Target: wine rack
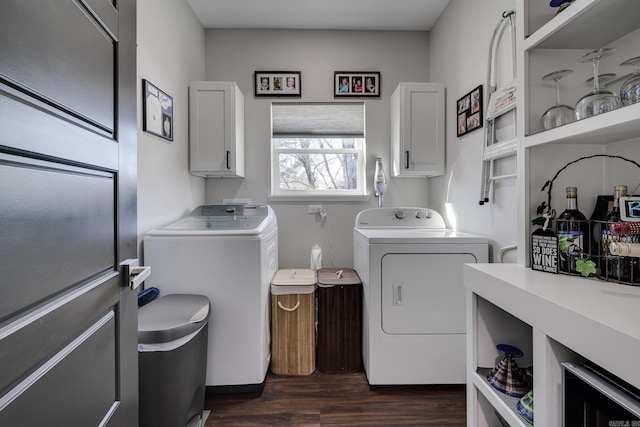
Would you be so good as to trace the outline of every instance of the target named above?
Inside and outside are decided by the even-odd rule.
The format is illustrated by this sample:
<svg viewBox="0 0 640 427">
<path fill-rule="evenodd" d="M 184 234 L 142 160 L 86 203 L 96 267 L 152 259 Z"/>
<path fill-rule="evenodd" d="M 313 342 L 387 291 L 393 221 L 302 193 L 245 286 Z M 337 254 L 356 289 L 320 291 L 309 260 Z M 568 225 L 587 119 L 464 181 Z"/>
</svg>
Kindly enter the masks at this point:
<svg viewBox="0 0 640 427">
<path fill-rule="evenodd" d="M 635 256 L 623 256 L 612 253 L 608 249 L 612 243 L 626 247 L 633 244 L 640 244 L 640 222 L 626 222 L 608 223 L 604 221 L 591 220 L 583 221 L 570 221 L 568 223 L 577 223 L 577 229 L 583 223 L 587 223 L 588 229 L 593 233 L 586 237 L 591 243 L 587 246 L 587 250 L 578 258 L 584 262 L 588 263 L 586 271 L 571 271 L 573 268 L 558 269 L 559 274 L 569 275 L 601 280 L 628 285 L 640 286 L 640 258 Z M 560 249 L 563 245 L 559 243 L 558 258 L 563 257 L 568 261 L 567 265 L 571 266 L 577 260 L 571 258 L 571 250 Z M 591 271 L 587 269 L 591 265 Z"/>
<path fill-rule="evenodd" d="M 582 244 L 576 244 L 558 232 L 556 242 L 557 264 L 557 273 L 571 275 L 594 278 L 607 281 L 630 285 L 640 285 L 640 259 L 636 256 L 621 256 L 630 255 L 629 250 L 634 245 L 640 244 L 640 222 L 610 222 L 592 219 L 584 221 L 559 219 L 555 219 L 555 211 L 552 207 L 551 196 L 554 182 L 559 175 L 569 167 L 586 159 L 603 158 L 623 161 L 640 168 L 639 163 L 624 157 L 604 154 L 598 154 L 579 158 L 568 163 L 558 170 L 553 177 L 545 183 L 542 190 L 547 192 L 547 201 L 538 208 L 541 215 L 540 208 L 547 210 L 543 217 L 553 222 L 557 227 L 561 221 L 568 230 L 586 230 Z M 532 237 L 532 266 L 536 255 L 535 244 Z M 624 252 L 619 252 L 618 248 L 623 248 Z M 544 228 L 550 222 L 546 221 Z"/>
</svg>

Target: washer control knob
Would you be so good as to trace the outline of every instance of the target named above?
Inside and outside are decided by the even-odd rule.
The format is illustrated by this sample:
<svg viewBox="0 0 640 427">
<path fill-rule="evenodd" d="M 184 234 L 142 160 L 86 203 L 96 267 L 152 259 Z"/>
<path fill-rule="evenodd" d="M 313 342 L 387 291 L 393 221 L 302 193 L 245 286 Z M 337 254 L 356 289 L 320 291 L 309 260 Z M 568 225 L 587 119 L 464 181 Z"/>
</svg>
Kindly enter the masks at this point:
<svg viewBox="0 0 640 427">
<path fill-rule="evenodd" d="M 420 219 L 424 217 L 424 213 L 421 211 L 416 211 L 415 216 L 415 218 Z"/>
<path fill-rule="evenodd" d="M 405 216 L 405 211 L 403 210 L 396 210 L 395 213 L 395 217 L 398 219 L 403 219 Z"/>
<path fill-rule="evenodd" d="M 430 211 L 426 211 L 425 213 L 425 217 L 427 218 L 431 218 L 432 216 L 432 212 Z"/>
</svg>

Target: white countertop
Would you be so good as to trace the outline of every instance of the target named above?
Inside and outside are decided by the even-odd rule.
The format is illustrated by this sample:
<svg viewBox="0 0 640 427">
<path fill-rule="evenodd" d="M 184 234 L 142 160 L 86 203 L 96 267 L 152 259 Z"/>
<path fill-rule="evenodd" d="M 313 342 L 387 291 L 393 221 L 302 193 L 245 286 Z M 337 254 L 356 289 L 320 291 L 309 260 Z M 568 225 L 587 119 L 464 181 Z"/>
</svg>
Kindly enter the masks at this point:
<svg viewBox="0 0 640 427">
<path fill-rule="evenodd" d="M 483 298 L 489 301 L 581 355 L 602 366 L 640 388 L 640 286 L 631 286 L 578 277 L 533 271 L 518 264 L 497 264 L 466 264 L 464 270 L 466 287 Z"/>
</svg>

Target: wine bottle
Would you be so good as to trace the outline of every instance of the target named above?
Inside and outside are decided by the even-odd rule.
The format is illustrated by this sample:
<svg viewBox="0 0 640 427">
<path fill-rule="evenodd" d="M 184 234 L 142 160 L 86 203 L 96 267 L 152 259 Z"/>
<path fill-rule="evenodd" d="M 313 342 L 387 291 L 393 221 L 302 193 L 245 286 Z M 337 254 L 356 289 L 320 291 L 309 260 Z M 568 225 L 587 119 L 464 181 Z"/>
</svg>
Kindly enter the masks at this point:
<svg viewBox="0 0 640 427">
<path fill-rule="evenodd" d="M 606 257 L 606 267 L 607 279 L 619 281 L 630 281 L 631 277 L 631 263 L 628 257 L 623 257 L 612 254 L 610 250 L 610 244 L 613 242 L 619 242 L 624 236 L 612 233 L 612 224 L 620 223 L 620 197 L 627 196 L 627 185 L 616 185 L 614 188 L 614 201 L 612 209 L 605 218 L 606 225 L 602 231 L 602 235 L 603 253 Z"/>
<path fill-rule="evenodd" d="M 602 253 L 602 246 L 601 239 L 604 220 L 613 207 L 613 194 L 609 195 L 599 195 L 596 200 L 596 204 L 590 219 L 590 246 L 591 260 L 595 262 L 597 271 L 596 274 L 600 277 L 605 275 L 604 265 L 605 265 L 604 257 Z"/>
<path fill-rule="evenodd" d="M 578 210 L 577 191 L 577 187 L 566 187 L 566 199 L 567 205 L 566 210 L 561 213 L 557 221 L 557 228 L 559 247 L 559 268 L 561 272 L 577 273 L 576 268 L 576 261 L 584 257 L 582 255 L 590 253 L 589 247 L 590 239 L 589 234 L 590 230 L 585 215 Z"/>
</svg>

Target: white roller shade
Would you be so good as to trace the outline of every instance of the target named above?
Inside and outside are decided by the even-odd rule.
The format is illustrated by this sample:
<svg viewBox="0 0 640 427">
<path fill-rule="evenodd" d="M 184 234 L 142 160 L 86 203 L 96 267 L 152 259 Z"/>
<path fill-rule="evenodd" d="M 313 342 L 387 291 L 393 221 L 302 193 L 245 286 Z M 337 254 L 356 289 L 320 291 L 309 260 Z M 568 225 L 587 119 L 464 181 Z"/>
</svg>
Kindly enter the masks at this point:
<svg viewBox="0 0 640 427">
<path fill-rule="evenodd" d="M 364 137 L 364 103 L 273 103 L 272 108 L 272 134 L 274 138 L 293 137 L 351 137 Z"/>
</svg>

